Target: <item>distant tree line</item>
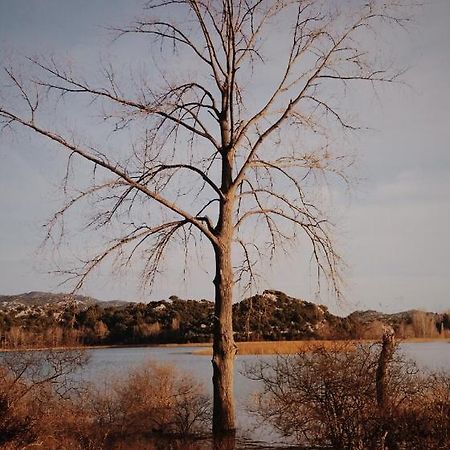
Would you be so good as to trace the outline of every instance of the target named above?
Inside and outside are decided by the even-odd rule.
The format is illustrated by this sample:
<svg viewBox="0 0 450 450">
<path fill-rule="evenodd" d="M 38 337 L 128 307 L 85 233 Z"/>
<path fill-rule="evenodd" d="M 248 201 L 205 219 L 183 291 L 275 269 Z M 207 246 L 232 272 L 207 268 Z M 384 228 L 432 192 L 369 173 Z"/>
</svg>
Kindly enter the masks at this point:
<svg viewBox="0 0 450 450">
<path fill-rule="evenodd" d="M 208 301 L 181 300 L 173 296 L 169 301 L 152 302 L 147 304 L 141 303 L 134 303 L 124 306 L 102 307 L 99 303 L 81 309 L 75 305 L 69 306 L 62 310 L 50 309 L 44 314 L 20 314 L 8 312 L 0 312 L 0 325 L 1 341 L 4 348 L 69 346 L 76 345 L 131 345 L 161 343 L 208 342 L 211 334 L 213 303 Z"/>
<path fill-rule="evenodd" d="M 147 303 L 134 303 L 118 306 L 103 306 L 99 303 L 81 307 L 75 303 L 63 307 L 49 306 L 44 311 L 29 309 L 25 306 L 13 311 L 0 311 L 0 336 L 1 348 L 50 347 L 85 345 L 142 345 L 146 344 L 211 342 L 214 308 L 212 301 L 183 300 L 173 295 L 170 299 Z M 425 338 L 450 337 L 450 313 L 439 314 L 416 311 L 388 315 L 371 311 L 353 313 L 346 317 L 335 316 L 324 306 L 292 298 L 278 291 L 266 291 L 261 295 L 256 295 L 233 305 L 233 318 L 236 341 L 320 339 L 377 339 L 382 333 L 383 325 L 391 325 L 399 338 Z"/>
</svg>

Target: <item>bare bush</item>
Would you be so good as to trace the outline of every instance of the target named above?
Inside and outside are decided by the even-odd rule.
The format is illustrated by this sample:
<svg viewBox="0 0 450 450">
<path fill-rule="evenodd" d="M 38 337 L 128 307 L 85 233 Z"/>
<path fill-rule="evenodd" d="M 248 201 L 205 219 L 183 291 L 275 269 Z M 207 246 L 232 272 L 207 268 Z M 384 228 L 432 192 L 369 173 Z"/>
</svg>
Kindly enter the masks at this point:
<svg viewBox="0 0 450 450">
<path fill-rule="evenodd" d="M 49 450 L 65 448 L 75 449 L 138 448 L 191 448 L 191 437 L 202 435 L 211 417 L 210 399 L 203 393 L 201 385 L 186 375 L 177 372 L 170 365 L 147 364 L 132 371 L 126 376 L 107 383 L 101 388 L 84 384 L 74 374 L 86 361 L 86 353 L 79 351 L 58 351 L 50 350 L 41 352 L 13 352 L 2 355 L 0 362 L 0 447 L 12 449 L 41 447 Z"/>
<path fill-rule="evenodd" d="M 71 442 L 70 448 L 84 448 L 101 449 L 105 448 L 124 449 L 151 449 L 155 448 L 174 449 L 190 448 L 193 439 L 202 436 L 211 417 L 211 407 L 209 398 L 203 393 L 201 385 L 191 378 L 176 372 L 172 366 L 148 363 L 131 371 L 128 375 L 107 381 L 101 386 L 93 386 L 77 401 L 71 403 L 70 413 L 56 426 L 60 431 L 59 442 Z"/>
<path fill-rule="evenodd" d="M 81 384 L 74 379 L 75 372 L 87 362 L 87 354 L 82 351 L 62 351 L 48 350 L 37 352 L 13 352 L 3 354 L 0 359 L 0 446 L 7 448 L 22 448 L 26 445 L 35 442 L 46 427 L 52 414 L 56 399 L 62 401 L 69 398 L 75 393 L 80 393 Z"/>
<path fill-rule="evenodd" d="M 93 397 L 91 403 L 92 407 L 104 424 L 108 424 L 115 430 L 121 430 L 121 434 L 172 434 L 185 436 L 203 432 L 204 426 L 208 421 L 211 415 L 209 398 L 204 394 L 201 386 L 189 377 L 179 373 L 171 366 L 148 363 L 130 372 L 128 376 L 113 383 L 111 387 Z"/>
<path fill-rule="evenodd" d="M 390 361 L 386 375 L 386 402 L 382 408 L 377 403 L 376 375 L 380 353 L 375 346 L 359 346 L 355 349 L 344 345 L 341 349 L 317 348 L 306 354 L 291 356 L 279 356 L 270 362 L 261 362 L 247 369 L 248 377 L 263 382 L 263 390 L 258 396 L 254 411 L 262 420 L 270 423 L 285 436 L 293 437 L 302 444 L 342 450 L 373 449 L 429 449 L 448 448 L 450 441 L 449 389 L 450 377 L 444 374 L 421 374 L 417 367 L 396 352 Z"/>
<path fill-rule="evenodd" d="M 62 406 L 64 414 L 55 422 L 54 429 L 58 431 L 58 442 L 65 442 L 70 448 L 89 449 L 112 448 L 116 449 L 189 448 L 193 438 L 202 436 L 211 417 L 210 399 L 204 394 L 201 385 L 184 374 L 176 372 L 172 366 L 149 363 L 133 370 L 126 376 L 108 381 L 102 386 L 92 386 L 79 398 Z"/>
</svg>

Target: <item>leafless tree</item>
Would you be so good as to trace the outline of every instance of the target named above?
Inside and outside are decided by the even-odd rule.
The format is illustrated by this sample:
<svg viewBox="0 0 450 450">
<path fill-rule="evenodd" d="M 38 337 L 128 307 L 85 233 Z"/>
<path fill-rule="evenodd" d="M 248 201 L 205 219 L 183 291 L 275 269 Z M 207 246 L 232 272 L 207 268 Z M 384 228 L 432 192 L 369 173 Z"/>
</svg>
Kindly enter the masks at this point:
<svg viewBox="0 0 450 450">
<path fill-rule="evenodd" d="M 113 236 L 97 254 L 89 256 L 79 268 L 66 272 L 76 280 L 75 289 L 80 288 L 91 273 L 114 254 L 125 265 L 144 261 L 143 279 L 152 284 L 169 246 L 181 244 L 186 252 L 210 243 L 215 259 L 215 319 L 213 353 L 213 375 L 214 393 L 213 426 L 215 434 L 232 433 L 235 428 L 234 402 L 232 390 L 235 347 L 232 326 L 232 292 L 236 281 L 246 284 L 255 278 L 255 263 L 287 247 L 296 236 L 303 235 L 309 240 L 319 276 L 327 278 L 336 295 L 341 295 L 340 260 L 330 233 L 330 223 L 312 195 L 314 183 L 332 174 L 345 179 L 349 161 L 333 147 L 335 132 L 358 130 L 348 118 L 339 102 L 347 90 L 357 83 L 376 84 L 394 81 L 399 73 L 383 67 L 373 50 L 370 34 L 386 24 L 402 25 L 405 20 L 398 1 L 256 0 L 157 0 L 148 2 L 142 18 L 126 28 L 114 30 L 121 39 L 134 35 L 150 40 L 155 63 L 148 76 L 120 77 L 120 68 L 102 66 L 102 80 L 91 80 L 52 58 L 29 58 L 31 78 L 27 81 L 11 68 L 5 68 L 13 94 L 4 93 L 0 108 L 3 129 L 26 128 L 51 141 L 70 158 L 64 186 L 69 190 L 72 170 L 78 158 L 82 170 L 91 165 L 94 174 L 54 216 L 48 225 L 48 236 L 56 239 L 64 218 L 76 205 L 88 203 L 95 211 L 87 227 Z M 66 131 L 62 121 L 49 121 L 49 103 L 58 115 L 80 114 L 78 101 L 89 100 L 78 121 L 82 123 L 91 107 L 101 116 L 95 132 L 88 125 L 82 135 Z M 97 138 L 104 126 L 111 127 L 117 140 Z M 254 235 L 255 226 L 260 225 L 259 238 Z"/>
</svg>

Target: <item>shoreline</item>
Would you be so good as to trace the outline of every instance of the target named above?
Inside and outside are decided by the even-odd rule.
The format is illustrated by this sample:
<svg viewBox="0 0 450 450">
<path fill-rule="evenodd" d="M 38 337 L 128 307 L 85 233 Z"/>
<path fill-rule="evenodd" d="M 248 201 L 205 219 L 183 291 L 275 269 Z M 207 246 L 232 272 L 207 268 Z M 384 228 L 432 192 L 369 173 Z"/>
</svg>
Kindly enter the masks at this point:
<svg viewBox="0 0 450 450">
<path fill-rule="evenodd" d="M 360 339 L 354 340 L 329 339 L 327 340 L 308 340 L 286 341 L 244 341 L 236 342 L 238 349 L 237 356 L 248 355 L 290 354 L 309 350 L 322 346 L 329 348 L 347 346 L 354 346 L 361 343 L 375 343 L 379 341 L 375 339 Z M 26 352 L 30 351 L 63 350 L 81 350 L 139 348 L 188 348 L 197 347 L 200 349 L 191 352 L 193 355 L 206 356 L 212 355 L 212 342 L 204 343 L 177 343 L 155 344 L 132 344 L 102 345 L 89 345 L 46 347 L 6 348 L 0 349 L 0 352 Z M 397 343 L 416 343 L 445 342 L 450 343 L 450 338 L 445 337 L 441 338 L 415 338 L 397 339 Z"/>
<path fill-rule="evenodd" d="M 63 350 L 86 350 L 105 349 L 128 348 L 159 348 L 186 347 L 207 347 L 212 346 L 212 343 L 168 343 L 166 344 L 118 344 L 96 345 L 81 345 L 65 346 L 43 347 L 35 347 L 13 348 L 0 348 L 0 352 L 17 352 L 21 351 L 25 352 L 30 351 Z"/>
<path fill-rule="evenodd" d="M 328 350 L 353 349 L 359 344 L 374 344 L 380 341 L 373 339 L 362 339 L 342 340 L 337 339 L 333 340 L 310 340 L 288 341 L 271 341 L 237 342 L 237 356 L 252 355 L 263 355 L 292 354 L 312 351 L 318 348 L 323 347 Z M 407 343 L 450 342 L 450 338 L 411 338 L 407 339 L 398 339 L 397 343 Z M 202 356 L 212 356 L 211 348 L 198 350 L 194 351 L 191 354 Z"/>
</svg>

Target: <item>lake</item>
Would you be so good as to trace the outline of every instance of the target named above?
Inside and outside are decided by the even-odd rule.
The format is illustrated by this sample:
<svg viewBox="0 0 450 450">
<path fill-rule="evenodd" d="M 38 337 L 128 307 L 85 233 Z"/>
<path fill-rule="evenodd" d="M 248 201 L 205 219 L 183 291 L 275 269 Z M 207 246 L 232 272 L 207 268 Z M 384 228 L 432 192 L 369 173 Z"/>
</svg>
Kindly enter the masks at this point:
<svg viewBox="0 0 450 450">
<path fill-rule="evenodd" d="M 116 375 L 125 374 L 131 369 L 148 361 L 171 364 L 181 371 L 189 373 L 194 378 L 204 384 L 212 396 L 212 369 L 210 357 L 191 354 L 199 347 L 140 347 L 138 348 L 104 348 L 90 350 L 91 358 L 88 365 L 84 370 L 84 378 L 91 381 L 103 382 Z M 256 430 L 256 423 L 254 419 L 247 411 L 247 406 L 251 399 L 252 394 L 258 390 L 259 383 L 246 378 L 242 373 L 245 366 L 261 359 L 274 358 L 272 356 L 251 355 L 253 356 L 236 356 L 235 392 L 237 412 L 238 436 L 241 442 L 260 443 L 266 446 L 285 446 L 289 443 L 271 429 L 265 428 Z M 420 368 L 434 370 L 442 370 L 450 372 L 450 343 L 446 341 L 436 342 L 420 343 L 400 343 L 400 351 L 409 358 L 415 361 Z"/>
</svg>

